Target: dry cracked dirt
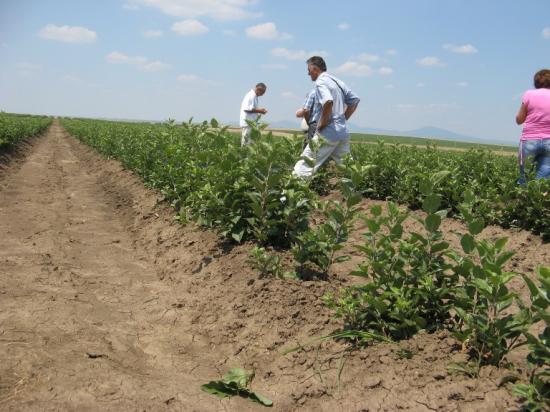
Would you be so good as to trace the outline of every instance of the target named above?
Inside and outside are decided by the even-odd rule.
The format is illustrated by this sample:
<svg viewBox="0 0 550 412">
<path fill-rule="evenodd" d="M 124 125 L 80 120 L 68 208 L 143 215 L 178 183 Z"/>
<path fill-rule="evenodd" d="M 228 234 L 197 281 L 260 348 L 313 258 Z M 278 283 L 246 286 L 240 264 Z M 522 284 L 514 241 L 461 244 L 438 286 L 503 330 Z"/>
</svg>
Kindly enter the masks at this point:
<svg viewBox="0 0 550 412">
<path fill-rule="evenodd" d="M 335 266 L 327 280 L 296 281 L 260 278 L 246 263 L 251 244 L 237 245 L 222 242 L 215 233 L 174 221 L 174 211 L 153 191 L 115 161 L 105 159 L 66 133 L 56 120 L 45 134 L 28 142 L 17 158 L 4 165 L 0 177 L 0 411 L 259 411 L 265 408 L 241 398 L 219 399 L 201 391 L 201 385 L 238 366 L 256 370 L 252 388 L 274 402 L 273 411 L 518 411 L 521 405 L 500 380 L 509 373 L 525 374 L 525 351 L 517 351 L 510 356 L 517 368 L 513 371 L 484 368 L 479 379 L 448 373 L 447 364 L 466 359 L 459 344 L 446 332 L 431 334 L 422 333 L 409 340 L 394 344 L 378 344 L 350 352 L 344 343 L 328 342 L 283 356 L 282 350 L 337 330 L 341 326 L 321 300 L 322 295 L 352 282 L 347 274 L 361 258 L 349 245 L 353 260 Z M 528 232 L 489 227 L 485 237 L 510 236 L 512 248 L 518 251 L 508 268 L 530 274 L 538 264 L 550 265 L 550 246 Z M 445 230 L 463 228 L 459 221 L 445 221 Z M 412 359 L 400 358 L 402 348 L 412 352 Z M 351 241 L 361 242 L 360 226 Z M 523 295 L 527 293 L 521 282 L 514 283 Z M 375 203 L 364 200 L 362 207 Z"/>
</svg>

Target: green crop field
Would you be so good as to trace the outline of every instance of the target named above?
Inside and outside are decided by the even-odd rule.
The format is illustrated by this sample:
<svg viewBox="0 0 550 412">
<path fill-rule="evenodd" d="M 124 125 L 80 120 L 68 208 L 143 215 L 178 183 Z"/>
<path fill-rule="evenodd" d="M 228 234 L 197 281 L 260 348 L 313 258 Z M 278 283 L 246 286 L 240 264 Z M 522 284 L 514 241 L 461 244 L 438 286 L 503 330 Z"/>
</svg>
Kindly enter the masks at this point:
<svg viewBox="0 0 550 412">
<path fill-rule="evenodd" d="M 14 114 L 0 112 L 0 151 L 4 151 L 14 147 L 24 138 L 36 135 L 46 129 L 51 124 L 52 120 L 50 117 L 44 116 L 37 116 Z"/>
<path fill-rule="evenodd" d="M 355 133 L 351 133 L 351 138 L 352 142 L 376 143 L 377 142 L 382 141 L 389 144 L 400 144 L 414 146 L 435 146 L 443 148 L 466 149 L 485 149 L 497 152 L 502 152 L 517 153 L 518 148 L 510 145 L 487 144 L 438 139 L 402 136 L 393 136 L 373 134 Z"/>
</svg>

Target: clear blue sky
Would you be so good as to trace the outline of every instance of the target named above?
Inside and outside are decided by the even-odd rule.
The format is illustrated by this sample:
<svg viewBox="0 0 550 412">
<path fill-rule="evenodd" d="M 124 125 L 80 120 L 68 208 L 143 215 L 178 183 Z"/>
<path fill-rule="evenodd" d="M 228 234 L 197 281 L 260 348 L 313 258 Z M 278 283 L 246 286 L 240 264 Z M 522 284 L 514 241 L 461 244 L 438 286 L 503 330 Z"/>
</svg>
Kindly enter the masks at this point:
<svg viewBox="0 0 550 412">
<path fill-rule="evenodd" d="M 325 55 L 329 70 L 345 81 L 363 99 L 352 121 L 361 126 L 400 130 L 407 130 L 429 125 L 468 135 L 516 141 L 521 131 L 513 122 L 523 91 L 532 87 L 532 76 L 538 69 L 550 67 L 550 0 L 392 0 L 378 1 L 202 0 L 100 0 L 96 1 L 52 0 L 1 0 L 0 8 L 0 110 L 12 112 L 137 119 L 193 118 L 200 120 L 215 117 L 225 122 L 237 122 L 241 98 L 259 80 L 268 84 L 268 90 L 260 103 L 269 109 L 266 121 L 293 120 L 293 114 L 312 85 L 306 74 L 305 59 L 315 52 Z"/>
</svg>

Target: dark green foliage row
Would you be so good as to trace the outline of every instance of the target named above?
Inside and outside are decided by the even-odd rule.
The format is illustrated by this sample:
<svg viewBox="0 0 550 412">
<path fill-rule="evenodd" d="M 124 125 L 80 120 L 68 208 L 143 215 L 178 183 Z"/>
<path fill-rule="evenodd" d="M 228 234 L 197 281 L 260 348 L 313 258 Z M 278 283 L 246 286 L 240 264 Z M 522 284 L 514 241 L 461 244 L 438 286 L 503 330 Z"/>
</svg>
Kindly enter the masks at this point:
<svg viewBox="0 0 550 412">
<path fill-rule="evenodd" d="M 14 147 L 24 138 L 36 135 L 46 129 L 51 124 L 52 120 L 50 117 L 44 116 L 37 116 L 12 114 L 0 112 L 0 152 Z"/>
<path fill-rule="evenodd" d="M 290 172 L 300 151 L 300 142 L 288 139 L 275 138 L 270 134 L 260 137 L 260 128 L 254 128 L 251 138 L 257 143 L 241 149 L 237 138 L 213 120 L 209 123 L 195 124 L 190 121 L 180 125 L 170 122 L 163 124 L 138 124 L 70 119 L 63 119 L 62 124 L 72 134 L 106 155 L 118 159 L 127 168 L 142 176 L 146 184 L 161 191 L 177 210 L 179 220 L 193 220 L 204 226 L 217 228 L 222 235 L 238 242 L 248 239 L 254 239 L 260 243 L 286 247 L 307 228 L 310 210 L 316 205 L 317 195 L 307 185 L 293 177 Z"/>
<path fill-rule="evenodd" d="M 362 133 L 351 133 L 351 141 L 359 143 L 375 143 L 382 141 L 388 144 L 398 144 L 410 146 L 431 146 L 450 149 L 485 149 L 490 151 L 509 154 L 512 153 L 517 153 L 518 147 L 509 145 L 474 143 L 459 141 L 420 137 L 400 136 L 383 135 Z"/>
<path fill-rule="evenodd" d="M 420 183 L 433 173 L 444 170 L 451 171 L 443 182 L 438 186 L 437 193 L 441 195 L 443 208 L 449 209 L 450 214 L 461 217 L 458 207 L 466 190 L 472 191 L 476 195 L 473 210 L 474 216 L 483 217 L 488 224 L 495 224 L 506 228 L 519 227 L 541 235 L 544 239 L 550 239 L 550 180 L 530 180 L 527 185 L 521 186 L 517 185 L 518 171 L 517 158 L 497 155 L 491 152 L 482 150 L 472 150 L 465 152 L 456 152 L 442 151 L 435 148 L 421 148 L 397 146 L 390 146 L 380 143 L 376 146 L 370 145 L 356 145 L 352 147 L 353 160 L 347 160 L 344 173 L 346 177 L 355 176 L 355 190 L 370 198 L 396 201 L 417 210 L 421 205 L 422 198 Z"/>
</svg>

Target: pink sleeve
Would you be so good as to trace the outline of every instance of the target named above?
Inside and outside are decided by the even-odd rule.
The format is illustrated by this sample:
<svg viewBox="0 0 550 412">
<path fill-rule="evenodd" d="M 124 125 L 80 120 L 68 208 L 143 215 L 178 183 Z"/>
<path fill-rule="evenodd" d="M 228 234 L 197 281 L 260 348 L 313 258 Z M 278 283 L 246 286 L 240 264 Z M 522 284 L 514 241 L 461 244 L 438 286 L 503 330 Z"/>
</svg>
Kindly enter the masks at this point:
<svg viewBox="0 0 550 412">
<path fill-rule="evenodd" d="M 522 99 L 522 103 L 527 107 L 529 105 L 530 95 L 530 90 L 528 90 L 523 94 Z"/>
</svg>

